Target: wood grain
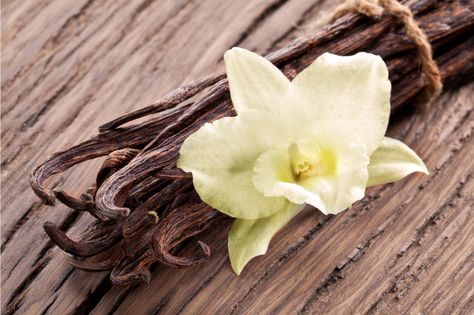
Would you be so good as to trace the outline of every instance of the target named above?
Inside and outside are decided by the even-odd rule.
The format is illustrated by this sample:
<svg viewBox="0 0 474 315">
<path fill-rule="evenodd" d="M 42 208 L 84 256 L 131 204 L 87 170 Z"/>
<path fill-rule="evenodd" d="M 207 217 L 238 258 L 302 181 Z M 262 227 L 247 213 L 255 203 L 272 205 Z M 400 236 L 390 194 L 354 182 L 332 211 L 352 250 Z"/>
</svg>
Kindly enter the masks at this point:
<svg viewBox="0 0 474 315">
<path fill-rule="evenodd" d="M 205 239 L 215 253 L 208 262 L 185 270 L 156 266 L 151 284 L 133 288 L 112 287 L 105 273 L 90 274 L 73 269 L 56 248 L 52 246 L 41 227 L 43 222 L 52 221 L 73 236 L 88 224 L 88 218 L 59 206 L 52 208 L 41 205 L 28 187 L 28 174 L 35 165 L 58 149 L 66 148 L 92 136 L 99 125 L 130 110 L 137 109 L 185 82 L 222 70 L 222 54 L 228 48 L 236 45 L 265 53 L 304 33 L 323 8 L 333 8 L 334 1 L 286 0 L 191 1 L 57 0 L 41 1 L 25 0 L 2 5 L 2 109 L 2 280 L 2 309 L 5 313 L 32 314 L 146 314 L 205 313 L 264 314 L 271 313 L 468 314 L 474 312 L 474 197 L 473 84 L 450 90 L 430 106 L 413 106 L 394 116 L 388 134 L 406 142 L 422 156 L 431 171 L 430 177 L 413 176 L 397 184 L 371 189 L 365 199 L 350 210 L 336 217 L 326 217 L 309 208 L 291 222 L 272 242 L 269 254 L 253 261 L 240 277 L 233 275 L 229 267 L 225 239 L 228 225 L 215 231 Z M 81 168 L 55 178 L 52 186 L 58 184 L 78 194 L 93 180 L 94 174 Z"/>
</svg>

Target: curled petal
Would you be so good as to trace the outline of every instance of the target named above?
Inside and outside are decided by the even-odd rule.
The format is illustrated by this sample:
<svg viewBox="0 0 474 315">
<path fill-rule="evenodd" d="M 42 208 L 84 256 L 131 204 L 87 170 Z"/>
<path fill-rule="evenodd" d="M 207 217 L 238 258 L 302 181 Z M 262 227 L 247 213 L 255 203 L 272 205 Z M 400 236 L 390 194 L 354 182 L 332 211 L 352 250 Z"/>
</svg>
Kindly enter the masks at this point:
<svg viewBox="0 0 474 315">
<path fill-rule="evenodd" d="M 391 138 L 385 137 L 375 152 L 370 157 L 370 163 L 368 167 L 369 175 L 368 186 L 383 184 L 397 181 L 414 172 L 420 172 L 425 174 L 429 174 L 428 170 L 422 160 L 415 152 L 402 142 Z"/>
</svg>

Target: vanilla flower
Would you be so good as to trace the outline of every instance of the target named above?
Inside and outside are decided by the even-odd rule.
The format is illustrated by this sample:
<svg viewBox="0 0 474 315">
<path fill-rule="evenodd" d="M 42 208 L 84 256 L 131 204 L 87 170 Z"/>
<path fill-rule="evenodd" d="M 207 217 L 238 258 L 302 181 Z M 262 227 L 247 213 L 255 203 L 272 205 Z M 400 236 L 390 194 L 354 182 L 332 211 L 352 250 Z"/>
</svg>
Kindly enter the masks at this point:
<svg viewBox="0 0 474 315">
<path fill-rule="evenodd" d="M 366 53 L 345 57 L 324 53 L 290 82 L 280 70 L 261 56 L 240 48 L 233 48 L 224 55 L 231 98 L 238 116 L 222 118 L 206 124 L 186 139 L 181 148 L 178 167 L 192 173 L 194 186 L 202 200 L 214 208 L 236 219 L 229 236 L 228 244 L 230 260 L 234 270 L 238 275 L 251 258 L 265 253 L 272 237 L 308 203 L 326 214 L 336 214 L 347 209 L 355 202 L 363 198 L 367 186 L 396 181 L 413 172 L 429 173 L 423 162 L 413 151 L 400 141 L 385 137 L 390 111 L 390 84 L 386 65 L 380 57 Z"/>
</svg>

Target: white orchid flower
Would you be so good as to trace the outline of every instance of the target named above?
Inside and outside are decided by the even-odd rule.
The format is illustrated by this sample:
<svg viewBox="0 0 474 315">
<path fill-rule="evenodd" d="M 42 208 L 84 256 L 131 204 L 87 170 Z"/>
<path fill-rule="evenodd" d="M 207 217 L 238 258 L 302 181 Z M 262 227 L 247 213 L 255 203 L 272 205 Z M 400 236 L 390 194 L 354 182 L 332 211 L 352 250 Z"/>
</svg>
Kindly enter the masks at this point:
<svg viewBox="0 0 474 315">
<path fill-rule="evenodd" d="M 227 117 L 206 124 L 186 139 L 181 148 L 178 167 L 192 173 L 194 186 L 202 200 L 214 208 L 236 219 L 229 236 L 228 247 L 232 267 L 238 275 L 251 258 L 266 253 L 271 238 L 308 203 L 326 214 L 336 214 L 347 209 L 355 202 L 363 198 L 367 186 L 396 181 L 413 172 L 429 173 L 426 166 L 413 151 L 400 141 L 385 137 L 390 111 L 390 84 L 387 68 L 381 57 L 366 53 L 345 57 L 324 53 L 290 82 L 280 70 L 261 56 L 240 48 L 233 48 L 224 55 L 232 102 L 237 112 L 237 117 Z"/>
</svg>

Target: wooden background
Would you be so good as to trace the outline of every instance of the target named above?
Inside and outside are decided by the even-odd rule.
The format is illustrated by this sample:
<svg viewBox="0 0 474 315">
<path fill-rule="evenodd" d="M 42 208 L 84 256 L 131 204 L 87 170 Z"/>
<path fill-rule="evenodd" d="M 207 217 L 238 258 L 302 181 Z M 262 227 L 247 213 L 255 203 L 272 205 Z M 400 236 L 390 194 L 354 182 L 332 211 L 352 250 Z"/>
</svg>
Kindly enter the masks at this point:
<svg viewBox="0 0 474 315">
<path fill-rule="evenodd" d="M 370 189 L 366 198 L 341 215 L 327 217 L 311 209 L 303 212 L 275 237 L 267 255 L 251 262 L 239 278 L 232 273 L 227 256 L 225 229 L 215 231 L 206 237 L 214 253 L 209 261 L 193 268 L 177 270 L 156 265 L 151 283 L 133 288 L 112 286 L 106 273 L 87 273 L 70 268 L 59 249 L 50 243 L 41 226 L 46 221 L 55 222 L 71 235 L 77 235 L 89 219 L 58 204 L 55 208 L 43 206 L 29 188 L 27 179 L 32 168 L 51 154 L 90 137 L 99 125 L 128 111 L 142 107 L 183 83 L 222 70 L 222 54 L 230 47 L 238 45 L 264 54 L 305 33 L 323 10 L 333 8 L 337 1 L 323 0 L 154 0 L 16 0 L 1 2 L 2 130 L 1 294 L 3 314 L 177 314 L 293 314 L 297 313 L 332 314 L 472 314 L 474 310 L 474 148 L 473 130 L 474 87 L 472 83 L 446 92 L 429 107 L 414 104 L 392 118 L 389 134 L 404 141 L 417 151 L 432 172 L 429 177 L 415 175 L 395 184 Z M 50 187 L 60 185 L 76 194 L 85 189 L 94 177 L 98 161 L 74 169 L 50 181 Z"/>
</svg>

